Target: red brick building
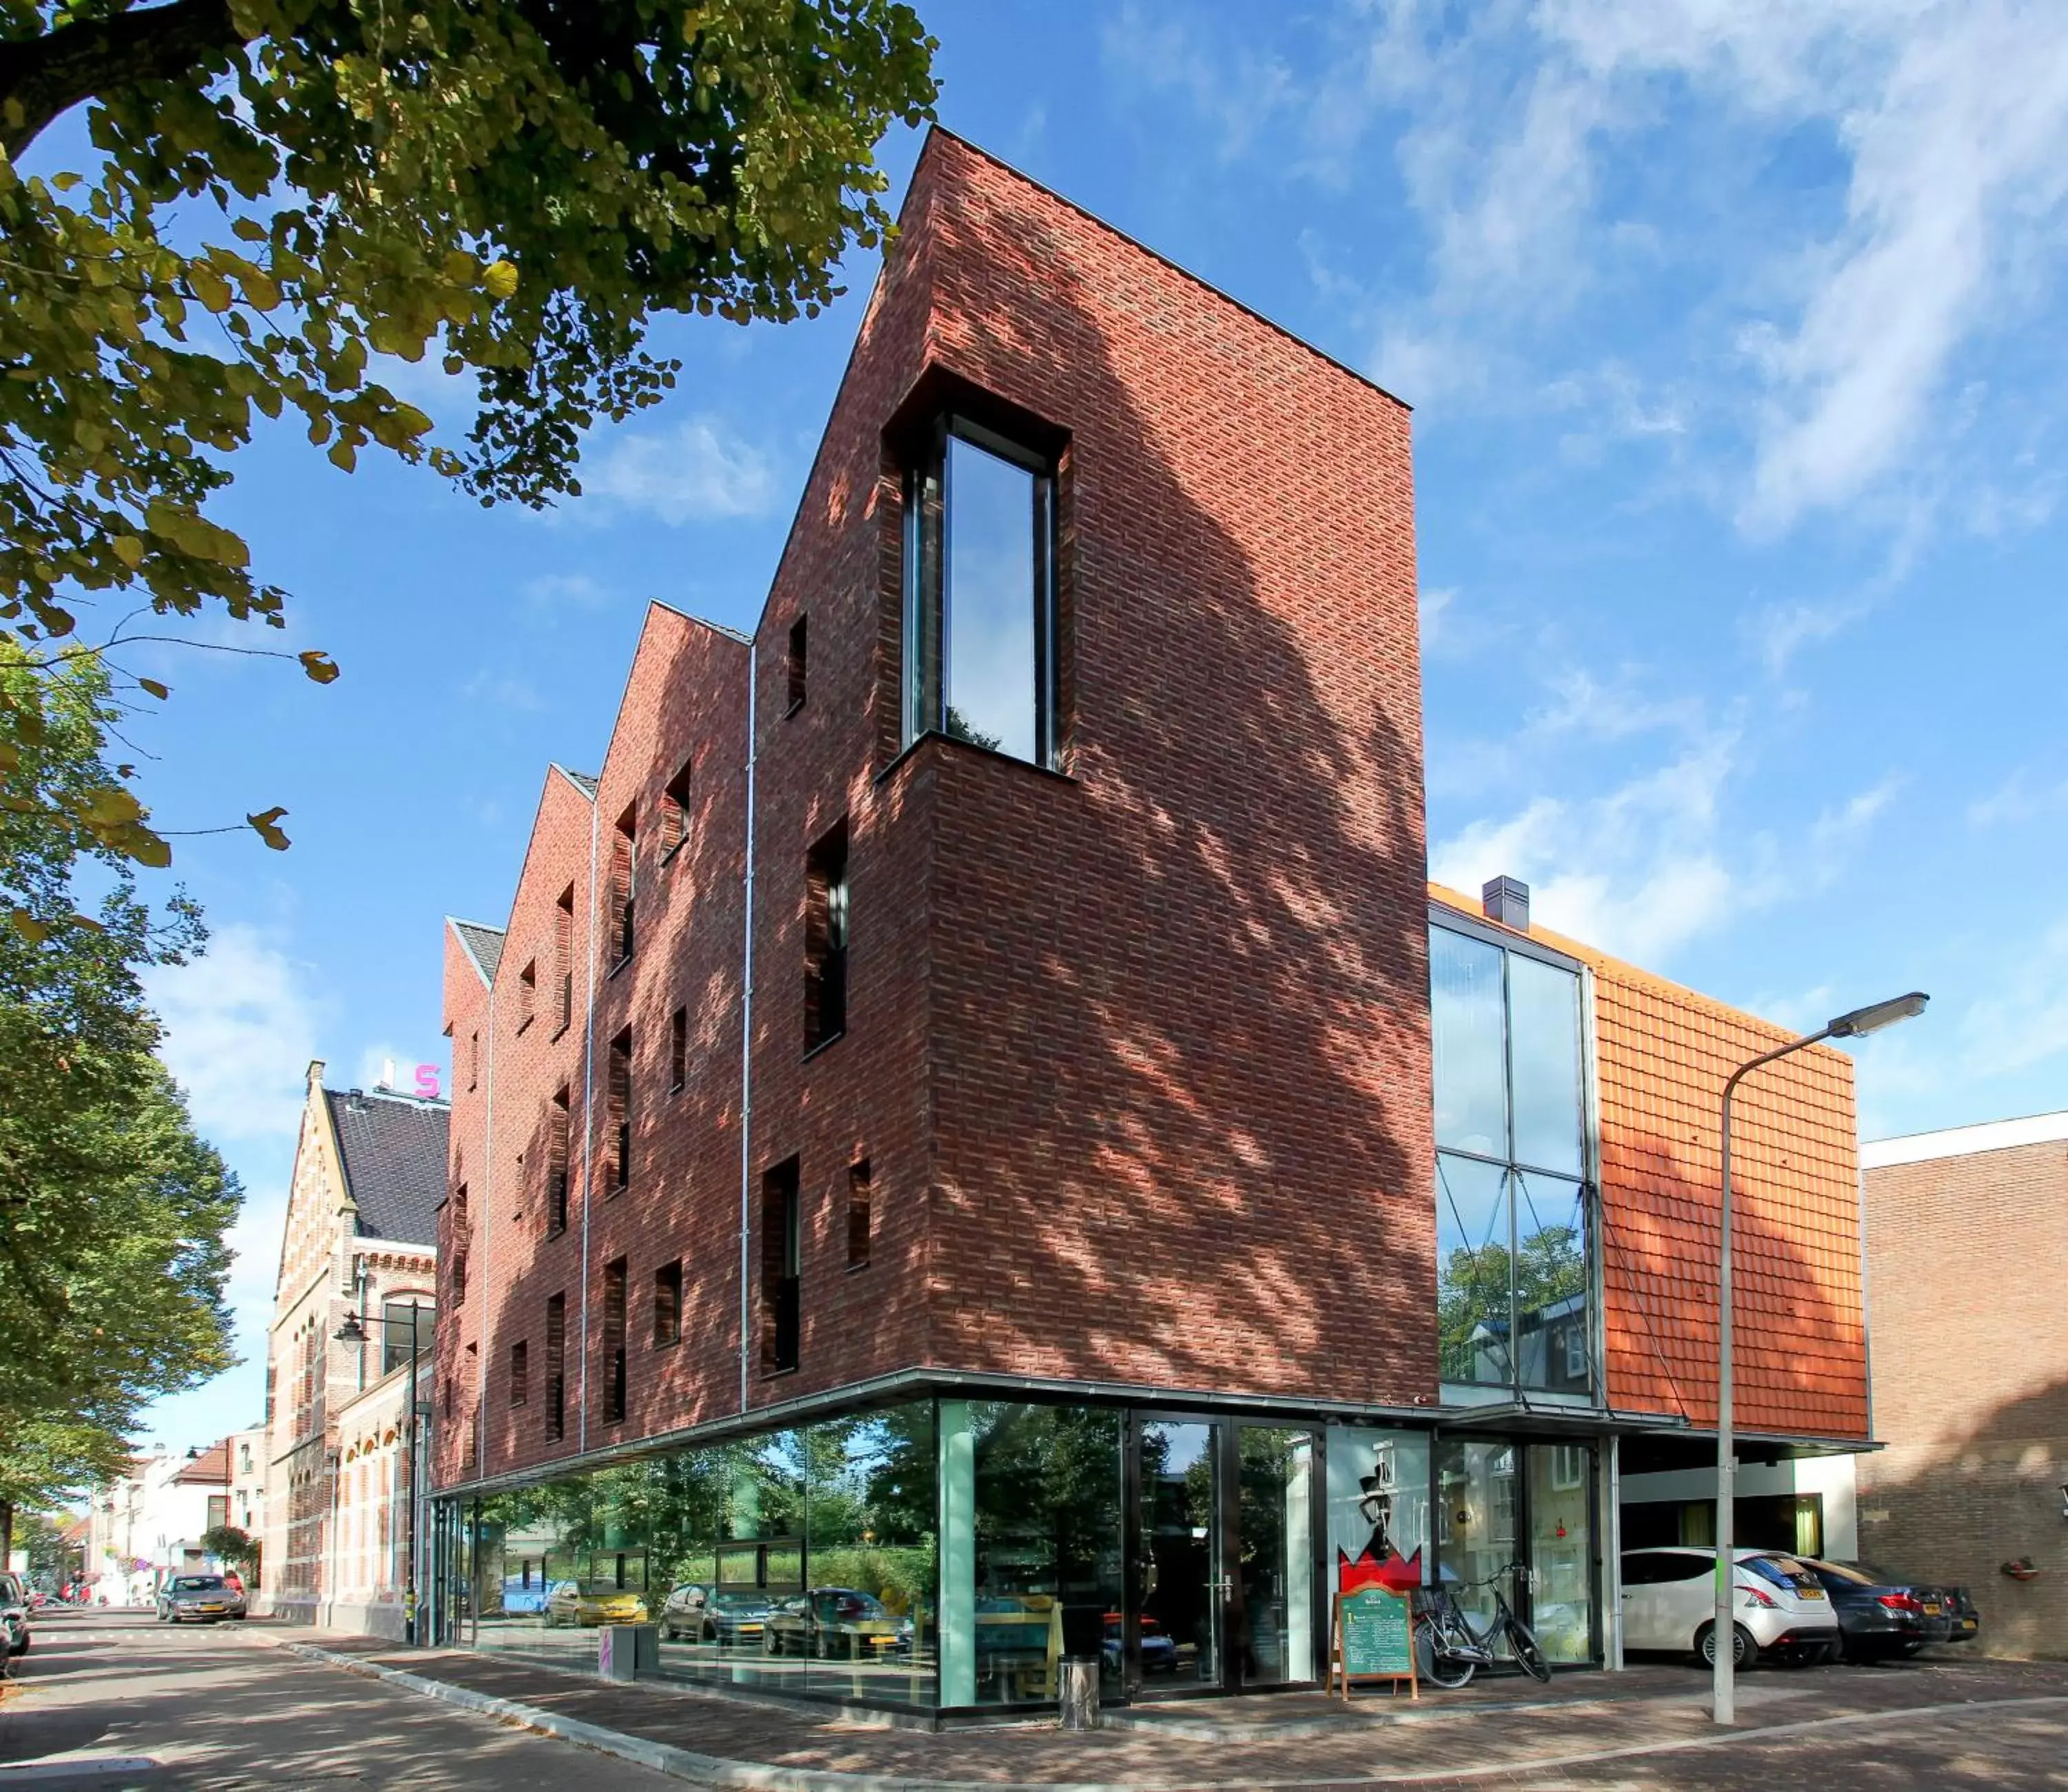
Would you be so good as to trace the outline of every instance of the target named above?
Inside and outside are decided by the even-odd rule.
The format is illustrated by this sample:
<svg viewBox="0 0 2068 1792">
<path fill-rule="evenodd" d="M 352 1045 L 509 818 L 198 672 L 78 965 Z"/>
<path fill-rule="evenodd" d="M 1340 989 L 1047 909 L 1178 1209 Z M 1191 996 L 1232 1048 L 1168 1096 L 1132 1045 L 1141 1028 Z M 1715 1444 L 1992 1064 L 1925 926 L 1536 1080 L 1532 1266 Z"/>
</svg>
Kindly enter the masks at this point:
<svg viewBox="0 0 2068 1792">
<path fill-rule="evenodd" d="M 1967 1587 L 1983 1612 L 1977 1641 L 1986 1652 L 2024 1657 L 2068 1656 L 2068 1339 L 2050 1271 L 2068 1261 L 2068 1114 L 2054 1113 L 1876 1141 L 1863 1147 L 1873 1334 L 1874 1429 L 1887 1447 L 1858 1461 L 1861 1554 L 1889 1571 Z"/>
<path fill-rule="evenodd" d="M 643 1612 L 662 1627 L 664 1670 L 824 1696 L 954 1709 L 1051 1699 L 1061 1653 L 1101 1654 L 1117 1693 L 1314 1681 L 1337 1563 L 1533 1562 L 1539 1630 L 1565 1660 L 1611 1653 L 1612 1447 L 1624 1432 L 1691 1438 L 1712 1416 L 1655 1365 L 1695 1381 L 1716 1328 L 1699 1315 L 1700 1123 L 1667 1085 L 1716 1066 L 1595 1030 L 1601 992 L 1631 989 L 1634 1028 L 1697 1023 L 1722 1055 L 1769 1029 L 1563 945 L 1450 908 L 1427 886 L 1409 417 L 1392 396 L 954 136 L 930 136 L 753 638 L 653 606 L 600 774 L 551 770 L 506 929 L 450 924 L 445 998 L 454 1052 L 452 1190 L 442 1217 L 438 1449 L 446 1613 L 484 1647 L 578 1648 L 582 1624 Z M 1774 1136 L 1814 1111 L 1814 1168 L 1776 1186 L 1772 1253 L 1746 1298 L 1814 1324 L 1814 1347 L 1748 1352 L 1747 1400 L 1780 1435 L 1860 1436 L 1856 1233 L 1824 1185 L 1852 1175 L 1846 1062 L 1823 1054 Z M 1630 1241 L 1604 1259 L 1594 1193 L 1614 1169 Z M 1595 1061 L 1639 1070 L 1596 1126 Z M 1541 1059 L 1519 1067 L 1502 1042 L 1529 1026 Z M 1456 962 L 1431 1010 L 1432 939 Z"/>
</svg>

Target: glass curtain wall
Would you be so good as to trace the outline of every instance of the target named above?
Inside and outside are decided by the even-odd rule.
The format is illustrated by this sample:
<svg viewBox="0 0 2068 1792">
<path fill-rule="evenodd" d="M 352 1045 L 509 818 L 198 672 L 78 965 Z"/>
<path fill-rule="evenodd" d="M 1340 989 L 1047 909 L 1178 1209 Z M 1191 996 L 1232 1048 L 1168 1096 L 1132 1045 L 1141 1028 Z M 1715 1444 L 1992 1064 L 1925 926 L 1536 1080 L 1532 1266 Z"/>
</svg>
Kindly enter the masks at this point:
<svg viewBox="0 0 2068 1792">
<path fill-rule="evenodd" d="M 1585 1188 L 1585 1119 L 1580 979 L 1575 972 L 1451 929 L 1432 925 L 1431 961 L 1439 1223 L 1439 1315 L 1441 1375 L 1447 1383 L 1584 1397 L 1593 1393 L 1590 1306 L 1592 1241 Z"/>
<path fill-rule="evenodd" d="M 940 1643 L 941 1704 L 951 1707 L 1053 1701 L 1060 1664 L 1065 1655 L 1097 1656 L 1106 1697 L 1117 1696 L 1122 1664 L 1122 1414 L 1109 1409 L 976 1400 L 940 1403 L 939 1452 L 942 1514 Z"/>
<path fill-rule="evenodd" d="M 652 1623 L 659 1628 L 662 1676 L 892 1704 L 932 1705 L 937 1663 L 934 1442 L 933 1404 L 921 1402 L 602 1469 L 480 1501 L 467 1595 L 481 1646 L 593 1669 L 600 1624 Z"/>
</svg>

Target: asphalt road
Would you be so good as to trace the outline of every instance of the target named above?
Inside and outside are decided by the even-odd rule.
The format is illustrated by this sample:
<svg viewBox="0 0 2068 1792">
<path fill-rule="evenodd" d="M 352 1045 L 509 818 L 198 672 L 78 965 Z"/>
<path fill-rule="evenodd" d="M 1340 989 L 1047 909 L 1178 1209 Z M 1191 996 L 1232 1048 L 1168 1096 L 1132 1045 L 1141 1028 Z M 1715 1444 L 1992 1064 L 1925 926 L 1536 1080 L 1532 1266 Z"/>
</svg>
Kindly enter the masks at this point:
<svg viewBox="0 0 2068 1792">
<path fill-rule="evenodd" d="M 0 1708 L 0 1788 L 206 1788 L 211 1792 L 406 1787 L 426 1792 L 549 1792 L 607 1784 L 616 1792 L 682 1792 L 682 1782 L 287 1653 L 240 1624 L 174 1628 L 157 1625 L 148 1613 L 100 1611 L 38 1615 L 34 1645 Z"/>
</svg>

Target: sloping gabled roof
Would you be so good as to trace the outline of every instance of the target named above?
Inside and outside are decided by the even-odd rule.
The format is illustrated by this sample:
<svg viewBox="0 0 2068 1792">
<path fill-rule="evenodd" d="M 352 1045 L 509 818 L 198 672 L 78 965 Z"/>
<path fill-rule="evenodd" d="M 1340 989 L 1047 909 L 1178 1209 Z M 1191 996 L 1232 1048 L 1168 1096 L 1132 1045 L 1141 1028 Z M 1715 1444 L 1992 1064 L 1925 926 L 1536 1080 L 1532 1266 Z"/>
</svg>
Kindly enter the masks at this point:
<svg viewBox="0 0 2068 1792">
<path fill-rule="evenodd" d="M 552 769 L 558 771 L 587 797 L 592 799 L 595 797 L 600 781 L 596 776 L 580 773 L 555 762 Z"/>
<path fill-rule="evenodd" d="M 174 1477 L 177 1484 L 221 1485 L 230 1481 L 228 1441 L 219 1441 L 187 1461 Z"/>
<path fill-rule="evenodd" d="M 348 1192 L 357 1209 L 359 1235 L 432 1246 L 437 1240 L 436 1213 L 446 1194 L 450 1109 L 446 1102 L 420 1100 L 381 1091 L 340 1092 L 324 1091 L 340 1154 Z"/>
<path fill-rule="evenodd" d="M 479 970 L 485 984 L 492 984 L 505 941 L 505 930 L 454 917 L 450 924 Z"/>
</svg>

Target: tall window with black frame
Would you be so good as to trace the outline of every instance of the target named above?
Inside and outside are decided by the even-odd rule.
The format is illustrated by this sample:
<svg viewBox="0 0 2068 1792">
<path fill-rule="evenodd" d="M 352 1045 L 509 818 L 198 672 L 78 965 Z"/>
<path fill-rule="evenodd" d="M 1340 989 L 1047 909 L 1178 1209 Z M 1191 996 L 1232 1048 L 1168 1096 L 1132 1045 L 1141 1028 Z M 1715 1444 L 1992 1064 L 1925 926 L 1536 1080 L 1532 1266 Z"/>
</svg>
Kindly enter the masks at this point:
<svg viewBox="0 0 2068 1792">
<path fill-rule="evenodd" d="M 850 922 L 847 823 L 844 819 L 811 849 L 807 859 L 805 934 L 804 1049 L 809 1052 L 844 1034 L 847 1021 Z"/>
</svg>

